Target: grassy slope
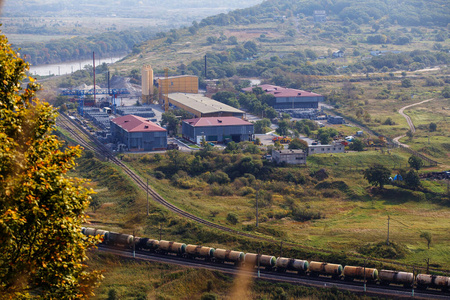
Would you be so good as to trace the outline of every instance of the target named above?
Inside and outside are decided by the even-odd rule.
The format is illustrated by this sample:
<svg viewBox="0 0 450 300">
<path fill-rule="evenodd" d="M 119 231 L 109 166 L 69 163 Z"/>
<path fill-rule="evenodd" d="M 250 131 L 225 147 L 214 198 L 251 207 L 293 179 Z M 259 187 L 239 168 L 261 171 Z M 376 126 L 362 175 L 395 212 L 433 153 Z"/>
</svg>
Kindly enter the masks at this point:
<svg viewBox="0 0 450 300">
<path fill-rule="evenodd" d="M 96 291 L 96 296 L 92 299 L 107 299 L 113 289 L 120 299 L 163 299 L 167 300 L 184 299 L 199 299 L 203 296 L 210 294 L 216 295 L 219 299 L 242 299 L 243 295 L 248 299 L 273 299 L 277 296 L 284 295 L 289 299 L 375 299 L 366 297 L 361 297 L 345 292 L 341 292 L 336 289 L 325 288 L 315 289 L 283 283 L 277 283 L 250 279 L 241 275 L 233 276 L 226 274 L 205 270 L 184 268 L 179 266 L 162 264 L 150 262 L 137 262 L 132 260 L 122 259 L 106 254 L 95 254 L 91 255 L 92 262 L 91 267 L 106 269 L 104 283 Z"/>
<path fill-rule="evenodd" d="M 379 242 L 386 239 L 387 215 L 391 215 L 392 221 L 390 235 L 391 239 L 407 246 L 411 251 L 403 262 L 421 264 L 424 253 L 431 256 L 434 262 L 445 268 L 450 268 L 450 237 L 447 229 L 450 225 L 450 209 L 424 200 L 425 195 L 420 192 L 413 192 L 390 186 L 381 194 L 369 190 L 361 174 L 361 170 L 374 162 L 381 163 L 389 167 L 404 167 L 408 157 L 404 152 L 393 150 L 390 155 L 374 151 L 359 153 L 334 154 L 333 157 L 325 156 L 310 156 L 310 172 L 324 167 L 331 173 L 328 182 L 344 182 L 350 188 L 341 190 L 330 188 L 321 189 L 315 188 L 315 184 L 307 184 L 296 188 L 300 193 L 291 195 L 299 206 L 320 212 L 325 215 L 324 219 L 306 222 L 298 222 L 289 218 L 270 218 L 271 214 L 282 213 L 286 210 L 286 196 L 277 193 L 273 194 L 273 203 L 271 207 L 259 208 L 261 226 L 255 233 L 273 237 L 278 240 L 292 242 L 301 245 L 347 252 L 356 252 L 360 246 L 370 242 Z M 160 180 L 152 179 L 151 184 L 164 197 L 181 208 L 217 223 L 233 227 L 226 219 L 230 210 L 237 215 L 240 222 L 234 228 L 245 231 L 246 226 L 255 224 L 254 194 L 243 196 L 236 195 L 228 196 L 212 196 L 207 185 L 200 184 L 189 190 L 174 188 L 167 179 Z M 132 155 L 127 158 L 133 166 L 143 174 L 151 174 L 155 164 L 139 164 L 139 155 Z M 425 241 L 419 236 L 422 231 L 432 231 L 434 241 L 432 249 L 428 252 Z M 212 210 L 218 212 L 214 218 L 211 214 Z"/>
</svg>

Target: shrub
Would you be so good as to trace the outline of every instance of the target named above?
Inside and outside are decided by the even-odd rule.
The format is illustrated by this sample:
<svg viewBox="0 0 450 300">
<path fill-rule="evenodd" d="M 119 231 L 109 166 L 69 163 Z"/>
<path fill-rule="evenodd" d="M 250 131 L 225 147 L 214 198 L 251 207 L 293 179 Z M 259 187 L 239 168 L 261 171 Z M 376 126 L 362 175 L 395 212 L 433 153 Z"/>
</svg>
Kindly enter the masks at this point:
<svg viewBox="0 0 450 300">
<path fill-rule="evenodd" d="M 383 123 L 383 125 L 394 125 L 396 124 L 389 116 Z"/>
<path fill-rule="evenodd" d="M 236 215 L 232 213 L 228 213 L 226 220 L 230 223 L 234 225 L 236 225 L 238 223 L 238 219 Z"/>
<path fill-rule="evenodd" d="M 358 250 L 358 252 L 365 255 L 379 258 L 400 259 L 405 257 L 408 251 L 407 247 L 403 245 L 397 243 L 391 242 L 388 246 L 385 241 L 377 243 L 370 243 L 363 246 Z"/>
<path fill-rule="evenodd" d="M 208 292 L 209 293 L 204 293 L 201 297 L 200 299 L 203 300 L 217 300 L 218 298 L 218 296 L 216 294 Z"/>
<path fill-rule="evenodd" d="M 234 190 L 231 186 L 227 185 L 216 185 L 216 184 L 211 187 L 211 194 L 215 196 L 230 196 L 234 194 Z"/>
<path fill-rule="evenodd" d="M 253 188 L 249 187 L 242 187 L 239 191 L 239 195 L 244 196 L 250 195 L 255 193 L 255 190 Z"/>
<path fill-rule="evenodd" d="M 211 174 L 210 175 L 208 182 L 208 183 L 213 184 L 211 183 L 226 184 L 230 182 L 230 178 L 228 176 L 225 172 L 219 170 Z"/>
<path fill-rule="evenodd" d="M 321 212 L 317 211 L 313 211 L 309 209 L 296 207 L 293 207 L 292 210 L 292 216 L 295 220 L 305 222 L 303 221 L 307 221 L 315 219 L 321 219 L 323 216 Z"/>
<path fill-rule="evenodd" d="M 154 173 L 154 177 L 158 179 L 164 179 L 165 177 L 164 173 L 160 171 L 155 171 Z"/>
</svg>

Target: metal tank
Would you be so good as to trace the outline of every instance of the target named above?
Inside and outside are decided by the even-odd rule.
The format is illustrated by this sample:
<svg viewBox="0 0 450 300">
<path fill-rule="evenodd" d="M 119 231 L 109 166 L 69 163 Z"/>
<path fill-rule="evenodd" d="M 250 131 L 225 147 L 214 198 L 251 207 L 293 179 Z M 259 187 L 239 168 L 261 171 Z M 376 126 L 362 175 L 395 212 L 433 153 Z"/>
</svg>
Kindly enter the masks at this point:
<svg viewBox="0 0 450 300">
<path fill-rule="evenodd" d="M 128 247 L 130 247 L 133 245 L 134 239 L 133 235 L 116 233 L 117 232 L 109 232 L 109 235 L 107 240 L 108 242 L 108 244 L 116 245 L 120 245 Z"/>
<path fill-rule="evenodd" d="M 307 272 L 309 265 L 308 261 L 304 260 L 300 260 L 292 258 L 278 257 L 276 260 L 276 266 L 278 271 L 293 270 L 298 271 L 301 273 Z"/>
<path fill-rule="evenodd" d="M 448 290 L 450 286 L 450 277 L 433 275 L 425 274 L 418 274 L 416 278 L 416 280 L 418 288 L 425 289 L 428 287 L 437 288 L 439 288 L 443 290 Z"/>
<path fill-rule="evenodd" d="M 153 94 L 153 71 L 150 65 L 144 65 L 142 69 L 141 75 L 142 98 L 144 103 L 148 103 L 152 94 Z"/>
<path fill-rule="evenodd" d="M 276 264 L 276 259 L 274 256 L 266 255 L 260 255 L 259 262 L 260 262 L 260 266 L 262 266 L 270 268 L 274 267 Z M 244 259 L 245 264 L 253 265 L 256 266 L 257 264 L 258 258 L 258 254 L 250 253 L 246 253 Z"/>
<path fill-rule="evenodd" d="M 414 281 L 414 277 L 413 273 L 405 272 L 401 272 L 389 270 L 380 270 L 378 275 L 380 283 L 380 284 L 384 285 L 388 285 L 392 283 L 397 284 L 402 284 L 405 286 L 411 287 L 413 285 Z"/>
<path fill-rule="evenodd" d="M 186 246 L 186 253 L 191 256 L 195 257 L 212 258 L 215 251 L 215 249 L 214 248 L 190 244 Z"/>
<path fill-rule="evenodd" d="M 215 249 L 213 256 L 216 260 L 222 261 L 233 262 L 236 264 L 238 264 L 244 261 L 245 256 L 243 252 L 221 249 Z"/>
<path fill-rule="evenodd" d="M 154 239 L 147 239 L 145 246 L 145 249 L 150 250 L 155 250 L 159 248 L 159 241 Z"/>
<path fill-rule="evenodd" d="M 171 253 L 175 253 L 179 255 L 185 253 L 186 248 L 186 244 L 177 242 L 161 240 L 160 242 L 159 240 L 159 249 L 163 251 Z"/>
<path fill-rule="evenodd" d="M 338 264 L 334 264 L 323 262 L 319 262 L 311 261 L 309 267 L 310 272 L 313 276 L 321 274 L 324 275 L 330 275 L 334 277 L 339 277 L 342 273 L 343 269 L 342 265 Z"/>
<path fill-rule="evenodd" d="M 158 248 L 159 242 L 160 241 L 148 238 L 146 238 L 136 237 L 135 240 L 136 249 L 143 250 L 155 251 Z"/>
<path fill-rule="evenodd" d="M 109 232 L 107 231 L 94 228 L 84 228 L 83 233 L 84 234 L 87 236 L 95 236 L 100 235 L 101 238 L 103 243 L 107 243 Z"/>
<path fill-rule="evenodd" d="M 378 270 L 373 268 L 366 268 L 358 266 L 345 266 L 343 270 L 343 276 L 344 274 L 346 280 L 350 279 L 351 280 L 356 278 L 357 279 L 364 279 L 364 278 L 368 281 L 373 281 L 377 280 L 378 276 Z"/>
</svg>

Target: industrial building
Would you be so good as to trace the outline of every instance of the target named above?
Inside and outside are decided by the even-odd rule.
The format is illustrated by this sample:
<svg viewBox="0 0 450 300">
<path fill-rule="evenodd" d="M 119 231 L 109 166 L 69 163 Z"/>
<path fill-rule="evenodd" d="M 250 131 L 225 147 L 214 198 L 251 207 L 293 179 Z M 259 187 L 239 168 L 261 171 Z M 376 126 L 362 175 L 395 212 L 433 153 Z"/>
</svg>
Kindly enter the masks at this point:
<svg viewBox="0 0 450 300">
<path fill-rule="evenodd" d="M 165 150 L 167 147 L 167 130 L 157 125 L 145 118 L 133 115 L 126 115 L 111 120 L 110 124 L 111 136 L 113 143 L 124 144 L 129 151 L 144 151 Z"/>
<path fill-rule="evenodd" d="M 199 94 L 173 93 L 168 96 L 170 105 L 184 110 L 190 113 L 198 118 L 207 117 L 223 117 L 230 116 L 234 117 L 243 118 L 246 112 Z"/>
<path fill-rule="evenodd" d="M 339 143 L 335 144 L 327 145 L 309 145 L 308 148 L 308 155 L 318 154 L 329 153 L 342 153 L 345 151 L 345 147 L 343 144 Z"/>
<path fill-rule="evenodd" d="M 191 93 L 198 94 L 198 77 L 193 75 L 181 75 L 179 76 L 173 76 L 165 78 L 159 78 L 157 79 L 160 95 L 164 94 L 181 92 L 182 93 Z"/>
<path fill-rule="evenodd" d="M 318 108 L 319 101 L 323 101 L 325 99 L 322 95 L 302 90 L 285 88 L 268 84 L 258 85 L 265 93 L 271 94 L 275 97 L 274 101 L 268 104 L 276 109 L 286 109 L 309 108 Z M 246 92 L 252 92 L 254 87 L 250 87 L 242 89 Z"/>
<path fill-rule="evenodd" d="M 204 117 L 200 118 L 182 120 L 182 135 L 185 139 L 198 144 L 204 139 L 209 142 L 220 143 L 225 143 L 229 141 L 233 141 L 237 143 L 243 141 L 249 141 L 253 139 L 254 129 L 253 123 L 251 123 L 236 117 Z"/>
<path fill-rule="evenodd" d="M 305 151 L 301 150 L 295 150 L 291 149 L 293 150 L 272 150 L 272 161 L 276 163 L 299 164 L 306 165 L 306 162 L 307 154 Z"/>
<path fill-rule="evenodd" d="M 327 122 L 331 124 L 345 124 L 345 119 L 343 117 L 339 116 L 330 116 L 332 115 L 328 116 Z"/>
</svg>

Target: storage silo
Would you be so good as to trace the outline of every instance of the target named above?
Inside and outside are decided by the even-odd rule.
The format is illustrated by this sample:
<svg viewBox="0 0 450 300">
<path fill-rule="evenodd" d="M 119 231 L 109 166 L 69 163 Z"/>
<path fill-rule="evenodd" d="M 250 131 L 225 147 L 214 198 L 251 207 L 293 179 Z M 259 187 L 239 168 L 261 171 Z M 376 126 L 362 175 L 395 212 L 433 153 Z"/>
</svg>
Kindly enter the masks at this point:
<svg viewBox="0 0 450 300">
<path fill-rule="evenodd" d="M 153 71 L 150 65 L 144 65 L 142 69 L 142 101 L 145 103 L 150 103 L 153 95 Z"/>
</svg>

